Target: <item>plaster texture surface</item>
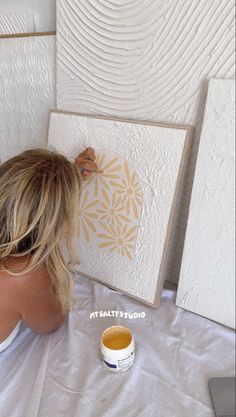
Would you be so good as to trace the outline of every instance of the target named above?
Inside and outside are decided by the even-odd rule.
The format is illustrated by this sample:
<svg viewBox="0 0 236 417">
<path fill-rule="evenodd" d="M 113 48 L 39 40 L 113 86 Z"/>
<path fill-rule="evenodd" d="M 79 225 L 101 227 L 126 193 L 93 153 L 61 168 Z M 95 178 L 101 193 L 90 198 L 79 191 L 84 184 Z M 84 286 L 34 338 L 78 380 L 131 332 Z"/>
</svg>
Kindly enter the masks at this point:
<svg viewBox="0 0 236 417">
<path fill-rule="evenodd" d="M 118 171 L 110 162 L 110 168 L 104 168 L 103 174 L 94 174 L 96 178 L 86 187 L 88 193 L 85 201 L 81 198 L 78 216 L 81 228 L 81 218 L 84 222 L 89 233 L 86 239 L 86 231 L 82 226 L 80 236 L 76 237 L 74 243 L 80 263 L 77 270 L 103 283 L 111 286 L 154 306 L 158 306 L 163 285 L 165 267 L 176 199 L 189 143 L 189 130 L 184 128 L 167 127 L 141 124 L 87 117 L 82 115 L 57 113 L 51 113 L 48 143 L 49 147 L 58 151 L 74 161 L 75 157 L 88 146 L 92 146 L 98 154 L 104 154 L 111 162 L 113 153 L 117 158 L 116 165 L 126 165 L 126 169 Z M 122 215 L 129 218 L 133 221 L 129 227 L 122 219 L 122 226 L 119 231 L 107 218 L 105 222 L 101 219 L 104 214 L 100 212 L 102 203 L 111 203 L 109 195 L 122 196 L 123 210 Z M 108 196 L 94 195 L 96 180 L 103 190 L 102 177 L 107 186 Z M 99 230 L 96 236 L 97 224 L 103 229 L 103 233 Z M 107 247 L 97 248 L 101 243 L 107 243 Z M 118 174 L 118 178 L 110 179 L 112 174 Z M 129 192 L 130 188 L 134 188 L 131 196 Z"/>
<path fill-rule="evenodd" d="M 210 81 L 200 145 L 192 196 L 181 270 L 177 301 L 177 305 L 191 311 L 231 327 L 235 327 L 235 80 L 226 80 L 214 79 Z"/>
</svg>

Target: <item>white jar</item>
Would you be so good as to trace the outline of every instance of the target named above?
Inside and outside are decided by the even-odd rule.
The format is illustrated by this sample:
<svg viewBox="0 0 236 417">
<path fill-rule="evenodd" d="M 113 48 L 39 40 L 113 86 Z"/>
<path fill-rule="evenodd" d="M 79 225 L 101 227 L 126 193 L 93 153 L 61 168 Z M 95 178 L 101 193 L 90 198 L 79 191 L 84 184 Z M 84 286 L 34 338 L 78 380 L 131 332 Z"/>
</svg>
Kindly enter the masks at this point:
<svg viewBox="0 0 236 417">
<path fill-rule="evenodd" d="M 108 328 L 102 333 L 101 340 L 101 353 L 103 362 L 107 369 L 113 372 L 123 372 L 131 368 L 134 362 L 135 356 L 135 344 L 134 339 L 131 332 L 128 328 L 124 326 L 120 326 L 116 325 Z"/>
</svg>

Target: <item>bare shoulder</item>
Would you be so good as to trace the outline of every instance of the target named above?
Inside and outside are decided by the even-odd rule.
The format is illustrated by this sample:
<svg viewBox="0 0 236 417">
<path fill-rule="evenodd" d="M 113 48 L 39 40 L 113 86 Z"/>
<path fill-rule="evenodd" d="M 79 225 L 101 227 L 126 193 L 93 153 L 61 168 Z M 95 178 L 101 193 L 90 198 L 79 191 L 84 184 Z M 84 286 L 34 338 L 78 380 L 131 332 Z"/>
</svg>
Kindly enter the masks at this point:
<svg viewBox="0 0 236 417">
<path fill-rule="evenodd" d="M 2 273 L 1 278 L 5 283 L 5 287 L 6 287 L 11 300 L 21 317 L 34 332 L 41 333 L 45 333 L 53 331 L 63 323 L 64 319 L 62 315 L 60 303 L 53 291 L 51 278 L 45 265 L 42 265 L 29 272 L 16 276 Z M 17 265 L 10 265 L 10 267 L 14 267 Z M 19 263 L 16 268 L 20 267 Z M 24 262 L 23 258 L 20 262 Z"/>
<path fill-rule="evenodd" d="M 22 291 L 24 292 L 37 290 L 41 288 L 41 290 L 48 290 L 51 286 L 51 278 L 45 265 L 42 265 L 29 272 L 25 273 L 22 272 L 20 275 L 13 275 L 3 270 L 0 270 L 0 278 L 2 285 L 7 286 L 8 290 L 13 292 L 11 295 L 15 298 L 19 297 Z M 23 271 L 27 264 L 26 259 L 20 259 L 9 260 L 5 265 L 11 270 Z"/>
</svg>

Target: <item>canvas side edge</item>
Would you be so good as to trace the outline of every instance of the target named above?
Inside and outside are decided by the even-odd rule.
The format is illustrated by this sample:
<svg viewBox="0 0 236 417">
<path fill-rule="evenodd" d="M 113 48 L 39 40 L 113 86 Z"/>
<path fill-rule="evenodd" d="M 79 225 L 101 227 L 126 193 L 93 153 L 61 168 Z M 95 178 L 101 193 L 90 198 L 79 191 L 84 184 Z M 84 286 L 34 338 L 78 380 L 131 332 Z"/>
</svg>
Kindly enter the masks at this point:
<svg viewBox="0 0 236 417">
<path fill-rule="evenodd" d="M 24 33 L 16 34 L 0 35 L 0 40 L 3 39 L 8 39 L 23 38 L 32 37 L 49 36 L 54 36 L 56 35 L 56 31 L 51 31 L 47 32 L 36 32 Z"/>
<path fill-rule="evenodd" d="M 194 129 L 195 128 L 191 127 L 187 129 L 187 133 L 185 139 L 180 165 L 177 177 L 176 186 L 172 203 L 171 208 L 167 229 L 166 237 L 163 249 L 159 274 L 159 277 L 156 289 L 153 306 L 156 310 L 160 306 L 161 296 L 164 284 L 165 278 L 165 274 L 167 267 L 168 254 L 171 235 L 171 231 L 175 223 L 176 217 L 176 211 L 178 203 L 179 194 L 179 190 L 181 187 L 184 176 L 186 169 L 191 148 L 194 133 Z"/>
<path fill-rule="evenodd" d="M 159 122 L 152 122 L 144 121 L 133 119 L 125 118 L 121 118 L 110 116 L 95 115 L 84 113 L 76 112 L 72 112 L 60 110 L 54 110 L 53 113 L 65 115 L 75 116 L 94 119 L 111 121 L 124 123 L 135 124 L 153 126 L 172 129 L 178 130 L 182 130 L 187 131 L 190 135 L 193 128 L 192 126 L 187 125 L 171 124 Z"/>
</svg>

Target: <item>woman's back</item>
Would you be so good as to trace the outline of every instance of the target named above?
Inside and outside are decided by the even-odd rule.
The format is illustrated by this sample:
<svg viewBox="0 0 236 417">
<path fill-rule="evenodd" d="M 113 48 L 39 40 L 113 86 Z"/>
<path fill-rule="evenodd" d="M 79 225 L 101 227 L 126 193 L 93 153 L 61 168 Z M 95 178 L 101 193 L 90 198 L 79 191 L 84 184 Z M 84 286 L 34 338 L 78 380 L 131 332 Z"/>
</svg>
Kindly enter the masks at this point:
<svg viewBox="0 0 236 417">
<path fill-rule="evenodd" d="M 1 319 L 0 324 L 0 343 L 2 343 L 10 334 L 13 331 L 17 324 L 21 319 L 17 306 L 17 286 L 15 286 L 16 278 L 19 280 L 20 277 L 16 277 L 0 269 L 0 315 Z M 14 267 L 14 261 L 10 261 L 12 262 L 8 262 L 8 266 Z M 19 260 L 18 263 L 19 266 Z"/>
<path fill-rule="evenodd" d="M 74 216 L 80 196 L 81 176 L 79 167 L 82 163 L 86 178 L 96 167 L 94 151 L 88 148 L 85 152 L 79 155 L 74 164 L 58 153 L 44 149 L 37 149 L 27 150 L 0 165 L 0 350 L 14 338 L 18 330 L 18 324 L 22 319 L 33 332 L 40 333 L 48 333 L 57 329 L 63 322 L 68 312 L 72 310 L 73 300 L 73 279 L 69 266 L 65 261 L 60 246 L 62 240 L 67 245 L 69 257 L 73 259 L 72 238 L 74 230 Z"/>
<path fill-rule="evenodd" d="M 2 270 L 0 272 L 0 315 L 1 319 L 0 324 L 0 344 L 6 339 L 16 327 L 20 320 L 24 320 L 31 330 L 37 333 L 45 333 L 53 331 L 63 323 L 64 317 L 61 313 L 61 306 L 59 300 L 54 294 L 50 275 L 47 270 L 46 266 L 42 266 L 25 274 L 14 276 Z M 11 268 L 16 268 L 23 269 L 27 264 L 27 257 L 24 256 L 18 259 L 12 259 L 5 263 Z"/>
</svg>

